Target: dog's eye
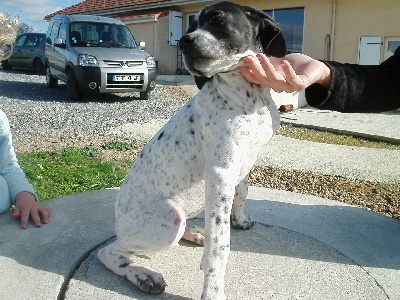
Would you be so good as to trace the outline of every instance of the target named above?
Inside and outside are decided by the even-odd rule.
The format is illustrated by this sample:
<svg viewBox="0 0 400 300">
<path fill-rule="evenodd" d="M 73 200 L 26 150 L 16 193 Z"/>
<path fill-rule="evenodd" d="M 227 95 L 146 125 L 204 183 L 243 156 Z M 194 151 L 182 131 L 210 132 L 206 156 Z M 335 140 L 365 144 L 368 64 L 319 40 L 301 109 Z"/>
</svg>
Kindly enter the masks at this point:
<svg viewBox="0 0 400 300">
<path fill-rule="evenodd" d="M 209 21 L 212 22 L 218 21 L 221 18 L 222 14 L 221 12 L 213 12 L 209 17 Z"/>
</svg>

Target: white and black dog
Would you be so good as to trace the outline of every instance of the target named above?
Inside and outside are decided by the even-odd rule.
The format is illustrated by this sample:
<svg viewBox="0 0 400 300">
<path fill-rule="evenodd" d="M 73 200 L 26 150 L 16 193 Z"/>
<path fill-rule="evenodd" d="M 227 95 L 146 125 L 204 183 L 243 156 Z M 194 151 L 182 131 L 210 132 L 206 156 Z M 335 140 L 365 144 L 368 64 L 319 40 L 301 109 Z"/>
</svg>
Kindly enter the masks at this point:
<svg viewBox="0 0 400 300">
<path fill-rule="evenodd" d="M 278 112 L 267 88 L 247 82 L 237 70 L 241 58 L 261 50 L 268 55 L 283 57 L 286 53 L 286 46 L 278 25 L 262 11 L 228 2 L 221 2 L 202 9 L 186 34 L 180 40 L 185 65 L 203 86 L 197 95 L 188 101 L 148 143 L 136 160 L 119 191 L 116 203 L 116 241 L 99 250 L 98 257 L 110 270 L 126 278 L 143 291 L 156 294 L 164 291 L 166 283 L 160 274 L 135 265 L 135 255 L 146 255 L 161 251 L 177 243 L 181 238 L 205 245 L 202 263 L 204 274 L 203 299 L 225 299 L 224 286 L 224 276 L 230 249 L 230 219 L 234 228 L 249 229 L 255 221 L 244 214 L 244 201 L 247 196 L 247 185 L 248 175 L 263 145 L 271 139 L 280 122 Z M 205 230 L 194 228 L 186 228 L 186 220 L 196 215 L 203 210 L 205 204 Z"/>
</svg>

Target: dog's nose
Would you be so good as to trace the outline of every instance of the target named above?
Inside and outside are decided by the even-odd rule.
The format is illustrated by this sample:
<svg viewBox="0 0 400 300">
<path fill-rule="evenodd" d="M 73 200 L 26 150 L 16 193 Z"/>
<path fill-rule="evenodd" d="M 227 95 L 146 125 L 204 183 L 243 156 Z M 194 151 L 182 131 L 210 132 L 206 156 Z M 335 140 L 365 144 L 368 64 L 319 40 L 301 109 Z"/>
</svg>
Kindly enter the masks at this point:
<svg viewBox="0 0 400 300">
<path fill-rule="evenodd" d="M 182 52 L 188 51 L 188 49 L 193 42 L 194 42 L 195 38 L 192 36 L 187 34 L 183 36 L 182 37 L 179 41 L 179 46 Z"/>
</svg>

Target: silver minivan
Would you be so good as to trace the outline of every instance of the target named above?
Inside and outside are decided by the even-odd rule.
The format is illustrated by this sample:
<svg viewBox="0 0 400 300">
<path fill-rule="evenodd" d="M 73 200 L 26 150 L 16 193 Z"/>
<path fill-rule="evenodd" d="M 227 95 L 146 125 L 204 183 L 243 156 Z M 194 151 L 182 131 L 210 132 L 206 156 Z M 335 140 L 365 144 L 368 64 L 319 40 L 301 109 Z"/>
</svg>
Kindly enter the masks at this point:
<svg viewBox="0 0 400 300">
<path fill-rule="evenodd" d="M 149 99 L 150 95 L 156 84 L 157 70 L 155 59 L 144 50 L 144 41 L 138 45 L 126 25 L 122 22 L 115 19 L 90 15 L 59 15 L 52 18 L 47 31 L 45 48 L 46 70 L 46 77 L 47 87 L 56 88 L 59 80 L 66 82 L 69 96 L 72 100 L 82 100 L 86 95 L 101 93 L 140 92 L 140 99 Z"/>
</svg>

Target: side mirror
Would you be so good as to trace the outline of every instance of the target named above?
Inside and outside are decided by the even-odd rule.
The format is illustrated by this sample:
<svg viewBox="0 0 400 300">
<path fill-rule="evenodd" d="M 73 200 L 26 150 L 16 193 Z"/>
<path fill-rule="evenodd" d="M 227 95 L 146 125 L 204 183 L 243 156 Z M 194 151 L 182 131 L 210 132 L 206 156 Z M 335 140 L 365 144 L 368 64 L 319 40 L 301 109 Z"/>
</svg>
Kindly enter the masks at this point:
<svg viewBox="0 0 400 300">
<path fill-rule="evenodd" d="M 145 48 L 145 41 L 139 41 L 139 49 L 144 50 Z"/>
<path fill-rule="evenodd" d="M 63 42 L 61 38 L 55 38 L 54 40 L 54 44 L 56 47 L 65 48 L 66 45 Z"/>
</svg>

